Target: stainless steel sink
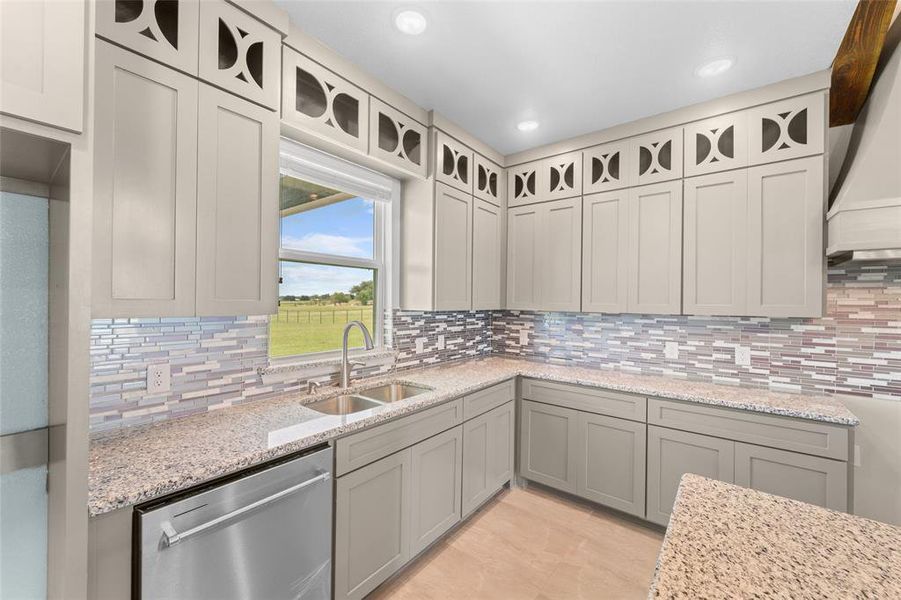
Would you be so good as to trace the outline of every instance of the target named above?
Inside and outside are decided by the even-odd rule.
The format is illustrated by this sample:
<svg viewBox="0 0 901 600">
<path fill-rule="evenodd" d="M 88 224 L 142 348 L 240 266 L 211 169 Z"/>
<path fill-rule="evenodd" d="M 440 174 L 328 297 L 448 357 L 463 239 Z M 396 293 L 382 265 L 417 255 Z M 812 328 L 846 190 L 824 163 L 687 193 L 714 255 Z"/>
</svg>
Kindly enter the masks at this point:
<svg viewBox="0 0 901 600">
<path fill-rule="evenodd" d="M 390 403 L 431 391 L 428 387 L 404 383 L 390 383 L 362 390 L 356 393 L 359 395 L 382 403 Z"/>
<path fill-rule="evenodd" d="M 317 401 L 306 405 L 306 407 L 321 413 L 331 415 L 345 415 L 371 409 L 383 405 L 383 403 L 371 398 L 354 395 L 342 395 Z"/>
</svg>

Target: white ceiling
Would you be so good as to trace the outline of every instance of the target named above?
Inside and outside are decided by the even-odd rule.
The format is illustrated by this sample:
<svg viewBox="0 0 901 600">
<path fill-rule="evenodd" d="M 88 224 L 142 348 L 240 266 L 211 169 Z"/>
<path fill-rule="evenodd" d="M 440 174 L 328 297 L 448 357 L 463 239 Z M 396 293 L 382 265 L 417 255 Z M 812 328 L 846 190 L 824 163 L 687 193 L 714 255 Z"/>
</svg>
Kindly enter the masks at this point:
<svg viewBox="0 0 901 600">
<path fill-rule="evenodd" d="M 763 1 L 503 2 L 427 2 L 275 0 L 290 13 L 293 23 L 428 110 L 433 108 L 503 154 L 508 154 L 721 96 L 821 70 L 830 65 L 858 0 Z M 428 29 L 420 36 L 407 36 L 394 29 L 393 15 L 399 8 L 412 6 L 427 15 Z M 734 58 L 735 66 L 724 74 L 707 80 L 693 74 L 698 66 L 720 57 Z M 519 132 L 514 125 L 525 118 L 538 120 L 541 127 L 530 133 Z"/>
</svg>

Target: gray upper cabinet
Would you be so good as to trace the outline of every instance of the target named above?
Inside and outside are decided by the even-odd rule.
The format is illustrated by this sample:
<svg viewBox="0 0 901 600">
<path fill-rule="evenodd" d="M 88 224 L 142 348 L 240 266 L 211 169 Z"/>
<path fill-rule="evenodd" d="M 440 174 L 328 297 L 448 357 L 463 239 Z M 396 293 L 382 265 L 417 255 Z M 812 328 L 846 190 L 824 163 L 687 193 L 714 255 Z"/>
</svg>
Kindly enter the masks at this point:
<svg viewBox="0 0 901 600">
<path fill-rule="evenodd" d="M 206 85 L 200 85 L 198 133 L 199 142 L 196 243 L 197 247 L 196 308 L 198 315 L 247 315 L 272 314 L 277 311 L 278 219 L 278 161 L 279 119 L 277 114 Z"/>
<path fill-rule="evenodd" d="M 629 254 L 628 233 L 629 229 L 628 212 L 629 189 L 621 189 L 616 191 L 587 195 L 583 199 L 582 272 L 582 311 L 589 312 L 624 313 L 628 308 L 628 280 Z"/>
<path fill-rule="evenodd" d="M 582 190 L 582 152 L 572 152 L 559 156 L 551 157 L 541 161 L 538 180 L 539 186 L 539 199 L 543 201 L 581 196 Z"/>
<path fill-rule="evenodd" d="M 848 462 L 834 460 L 741 443 L 735 443 L 735 483 L 742 486 L 840 511 L 848 511 Z"/>
<path fill-rule="evenodd" d="M 570 311 L 579 311 L 581 302 L 581 198 L 572 198 L 514 208 L 508 211 L 507 266 L 507 307 L 513 309 L 524 309 Z"/>
<path fill-rule="evenodd" d="M 316 136 L 363 153 L 367 152 L 369 131 L 369 95 L 361 89 L 287 46 L 283 46 L 282 77 L 282 122 L 312 133 Z"/>
<path fill-rule="evenodd" d="M 684 230 L 683 311 L 687 314 L 724 315 L 743 315 L 747 313 L 747 260 L 748 244 L 747 235 L 748 219 L 747 170 L 740 169 L 724 173 L 719 173 L 686 179 L 684 183 Z"/>
<path fill-rule="evenodd" d="M 748 170 L 749 227 L 748 232 L 748 312 L 753 315 L 776 317 L 821 317 L 824 310 L 825 265 L 823 240 L 825 195 L 824 162 L 822 155 L 755 167 Z"/>
<path fill-rule="evenodd" d="M 280 34 L 224 0 L 206 0 L 200 3 L 199 30 L 199 48 L 198 75 L 205 81 L 274 110 L 278 110 L 281 93 L 280 73 L 281 39 Z"/>
<path fill-rule="evenodd" d="M 421 178 L 426 178 L 428 170 L 427 153 L 428 131 L 425 126 L 374 97 L 370 97 L 369 136 L 369 155 Z"/>
<path fill-rule="evenodd" d="M 748 166 L 748 150 L 747 111 L 742 111 L 696 122 L 686 125 L 684 130 L 685 142 L 684 175 L 688 177 Z"/>
<path fill-rule="evenodd" d="M 199 9 L 201 2 L 194 0 L 161 1 L 157 0 L 99 0 L 96 4 L 96 34 L 193 76 L 198 74 L 198 53 Z"/>
<path fill-rule="evenodd" d="M 505 484 L 512 479 L 515 429 L 514 401 L 511 400 L 464 423 L 463 428 L 463 469 L 462 492 L 462 511 L 464 518 L 496 493 Z"/>
<path fill-rule="evenodd" d="M 748 111 L 749 145 L 749 164 L 754 165 L 824 153 L 824 140 L 827 127 L 826 112 L 826 94 L 821 92 L 756 107 Z"/>
<path fill-rule="evenodd" d="M 502 292 L 503 220 L 503 209 L 481 199 L 475 199 L 473 203 L 472 232 L 472 310 L 489 310 L 502 308 L 504 303 Z M 457 254 L 462 254 L 458 248 Z"/>
<path fill-rule="evenodd" d="M 647 430 L 647 503 L 646 518 L 650 521 L 667 526 L 681 478 L 684 473 L 691 473 L 730 483 L 734 481 L 734 459 L 735 445 L 733 441 L 648 425 Z"/>
<path fill-rule="evenodd" d="M 0 113 L 6 114 L 77 132 L 83 131 L 85 85 L 86 1 L 61 2 L 56 0 L 2 1 L 0 5 L 0 21 L 3 25 L 0 37 L 0 54 L 2 61 L 0 72 Z"/>
<path fill-rule="evenodd" d="M 458 426 L 417 444 L 411 448 L 411 521 L 410 525 L 411 541 L 411 555 L 416 555 L 440 537 L 461 519 L 461 497 L 460 493 L 462 473 L 463 428 Z"/>
<path fill-rule="evenodd" d="M 411 556 L 410 527 L 412 487 L 412 450 L 408 448 L 337 479 L 335 496 L 334 598 L 344 600 L 360 600 L 407 562 Z"/>
<path fill-rule="evenodd" d="M 435 198 L 435 294 L 434 305 L 436 310 L 469 310 L 472 306 L 472 293 L 473 199 L 471 195 L 440 183 L 436 183 Z"/>
<path fill-rule="evenodd" d="M 541 200 L 539 179 L 542 171 L 540 160 L 513 167 L 507 169 L 507 200 L 509 208 L 535 202 Z"/>
<path fill-rule="evenodd" d="M 521 475 L 527 479 L 565 491 L 575 493 L 577 489 L 578 459 L 578 425 L 579 413 L 575 410 L 523 400 L 521 404 L 519 470 Z"/>
<path fill-rule="evenodd" d="M 584 412 L 578 414 L 578 455 L 577 494 L 604 505 L 641 517 L 645 517 L 645 488 L 646 424 Z"/>
<path fill-rule="evenodd" d="M 479 199 L 493 204 L 500 207 L 506 207 L 506 177 L 503 169 L 494 163 L 477 153 L 474 153 L 473 162 L 474 167 L 473 176 L 473 194 Z"/>
<path fill-rule="evenodd" d="M 629 163 L 631 156 L 629 150 L 630 141 L 626 140 L 604 144 L 585 150 L 583 154 L 583 194 L 602 192 L 624 188 L 629 185 L 629 175 L 631 171 Z"/>
<path fill-rule="evenodd" d="M 436 129 L 434 134 L 435 144 L 435 181 L 446 184 L 471 194 L 473 190 L 473 151 L 469 148 L 440 130 Z"/>
<path fill-rule="evenodd" d="M 676 314 L 681 313 L 682 233 L 682 181 L 672 181 L 664 183 L 631 188 L 629 200 L 629 284 L 628 303 L 629 313 Z"/>
<path fill-rule="evenodd" d="M 630 170 L 629 181 L 630 185 L 642 185 L 679 179 L 683 176 L 683 161 L 682 157 L 683 143 L 683 127 L 675 127 L 636 137 L 630 140 L 630 154 L 628 166 Z"/>
<path fill-rule="evenodd" d="M 195 314 L 195 245 L 196 225 L 198 84 L 196 80 L 103 41 L 96 43 L 96 103 L 95 107 L 93 317 L 187 316 Z"/>
</svg>

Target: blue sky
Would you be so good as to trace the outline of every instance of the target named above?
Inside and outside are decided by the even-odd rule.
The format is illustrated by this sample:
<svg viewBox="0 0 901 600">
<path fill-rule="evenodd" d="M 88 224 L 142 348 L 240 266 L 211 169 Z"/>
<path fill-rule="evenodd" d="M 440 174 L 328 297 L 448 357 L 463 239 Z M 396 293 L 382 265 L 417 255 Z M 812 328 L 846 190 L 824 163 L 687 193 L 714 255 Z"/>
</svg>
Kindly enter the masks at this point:
<svg viewBox="0 0 901 600">
<path fill-rule="evenodd" d="M 352 257 L 371 258 L 373 254 L 373 202 L 362 198 L 353 198 L 348 200 L 313 210 L 296 214 L 282 219 L 282 245 L 287 248 Z M 280 288 L 280 295 L 320 294 L 341 291 L 347 291 L 354 285 L 373 276 L 370 270 L 291 263 L 282 263 L 283 283 Z"/>
</svg>

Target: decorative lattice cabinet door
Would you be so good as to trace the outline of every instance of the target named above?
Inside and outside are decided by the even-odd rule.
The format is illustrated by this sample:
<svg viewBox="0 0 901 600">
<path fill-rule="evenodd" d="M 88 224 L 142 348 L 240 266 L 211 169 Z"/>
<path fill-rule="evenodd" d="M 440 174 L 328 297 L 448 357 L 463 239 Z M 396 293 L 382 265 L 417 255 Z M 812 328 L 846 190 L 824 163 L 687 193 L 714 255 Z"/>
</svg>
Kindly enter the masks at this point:
<svg viewBox="0 0 901 600">
<path fill-rule="evenodd" d="M 315 135 L 365 154 L 368 146 L 369 126 L 369 95 L 361 89 L 289 47 L 283 46 L 283 73 L 282 121 Z"/>
<path fill-rule="evenodd" d="M 507 173 L 508 207 L 512 207 L 532 203 L 540 200 L 539 193 L 539 177 L 541 170 L 541 162 L 537 161 L 508 168 Z"/>
<path fill-rule="evenodd" d="M 553 200 L 573 197 L 582 195 L 582 153 L 579 151 L 548 158 L 542 161 L 539 181 L 541 189 L 540 194 L 540 200 Z"/>
<path fill-rule="evenodd" d="M 496 164 L 475 152 L 473 162 L 474 166 L 473 193 L 475 197 L 500 207 L 504 207 L 506 196 L 506 181 L 504 170 Z"/>
<path fill-rule="evenodd" d="M 761 106 L 748 111 L 749 135 L 749 161 L 751 166 L 823 153 L 826 124 L 825 106 L 826 96 L 822 93 L 817 93 Z"/>
<path fill-rule="evenodd" d="M 442 131 L 435 129 L 435 176 L 436 180 L 468 193 L 472 193 L 473 151 L 469 148 L 448 135 Z"/>
<path fill-rule="evenodd" d="M 278 109 L 280 96 L 281 50 L 281 38 L 279 33 L 263 24 L 237 8 L 221 0 L 205 0 L 200 7 L 199 66 L 198 72 L 200 78 L 216 86 L 274 110 Z"/>
<path fill-rule="evenodd" d="M 98 35 L 172 67 L 194 75 L 198 75 L 198 24 L 200 3 L 196 0 L 101 0 L 96 3 L 96 31 Z"/>
<path fill-rule="evenodd" d="M 683 132 L 682 127 L 675 127 L 632 138 L 630 146 L 630 185 L 634 186 L 673 180 L 681 178 L 683 173 L 682 156 L 683 144 Z"/>
<path fill-rule="evenodd" d="M 748 166 L 747 112 L 742 111 L 696 122 L 685 126 L 685 140 L 684 175 L 688 177 L 718 172 Z"/>
<path fill-rule="evenodd" d="M 370 97 L 369 144 L 369 155 L 421 178 L 427 177 L 427 157 L 426 152 L 428 136 L 428 131 L 425 126 L 374 97 Z"/>
<path fill-rule="evenodd" d="M 627 140 L 608 143 L 588 149 L 583 152 L 583 193 L 586 194 L 609 191 L 629 186 L 629 144 Z"/>
</svg>

